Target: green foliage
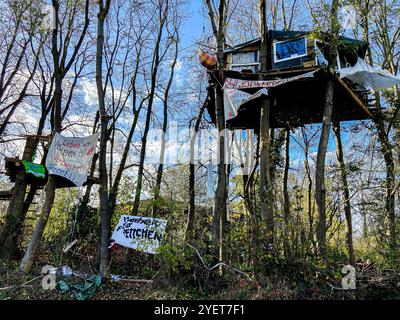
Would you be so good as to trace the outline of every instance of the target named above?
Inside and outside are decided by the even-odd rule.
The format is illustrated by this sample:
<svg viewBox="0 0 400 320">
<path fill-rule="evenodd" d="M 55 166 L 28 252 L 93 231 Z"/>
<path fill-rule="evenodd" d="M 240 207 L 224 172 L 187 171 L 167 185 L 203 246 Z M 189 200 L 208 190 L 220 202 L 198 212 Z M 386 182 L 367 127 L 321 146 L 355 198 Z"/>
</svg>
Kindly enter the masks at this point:
<svg viewBox="0 0 400 320">
<path fill-rule="evenodd" d="M 186 245 L 183 249 L 176 246 L 173 246 L 169 244 L 165 244 L 159 248 L 159 257 L 157 257 L 163 266 L 170 269 L 170 272 L 176 273 L 183 272 L 187 272 L 191 270 L 194 266 L 194 259 L 195 253 L 193 249 L 187 246 Z"/>
</svg>

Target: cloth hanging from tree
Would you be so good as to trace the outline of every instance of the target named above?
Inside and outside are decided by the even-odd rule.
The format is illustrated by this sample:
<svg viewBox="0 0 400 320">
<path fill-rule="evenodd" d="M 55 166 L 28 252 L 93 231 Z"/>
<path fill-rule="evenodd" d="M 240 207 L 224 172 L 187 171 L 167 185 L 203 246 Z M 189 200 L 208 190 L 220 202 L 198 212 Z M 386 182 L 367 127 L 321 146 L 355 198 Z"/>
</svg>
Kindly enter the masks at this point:
<svg viewBox="0 0 400 320">
<path fill-rule="evenodd" d="M 373 67 L 360 58 L 358 58 L 357 63 L 353 67 L 345 68 L 340 70 L 340 78 L 346 78 L 368 89 L 373 89 L 376 91 L 392 87 L 392 86 L 400 84 L 400 77 L 395 76 L 386 70 L 378 67 Z"/>
<path fill-rule="evenodd" d="M 25 169 L 25 171 L 27 174 L 31 174 L 38 178 L 44 179 L 45 177 L 45 168 L 43 165 L 31 162 L 25 161 L 27 160 L 22 160 L 22 163 Z"/>
<path fill-rule="evenodd" d="M 153 254 L 158 253 L 158 249 L 164 235 L 165 229 L 167 224 L 167 220 L 162 219 L 142 217 L 122 215 L 111 237 L 112 241 L 126 247 L 145 252 Z"/>
<path fill-rule="evenodd" d="M 86 137 L 65 137 L 57 133 L 56 133 L 50 146 L 46 161 L 46 166 L 49 174 L 59 175 L 73 182 L 78 187 L 82 186 L 87 181 L 87 174 L 92 161 L 99 136 L 99 133 Z"/>
</svg>

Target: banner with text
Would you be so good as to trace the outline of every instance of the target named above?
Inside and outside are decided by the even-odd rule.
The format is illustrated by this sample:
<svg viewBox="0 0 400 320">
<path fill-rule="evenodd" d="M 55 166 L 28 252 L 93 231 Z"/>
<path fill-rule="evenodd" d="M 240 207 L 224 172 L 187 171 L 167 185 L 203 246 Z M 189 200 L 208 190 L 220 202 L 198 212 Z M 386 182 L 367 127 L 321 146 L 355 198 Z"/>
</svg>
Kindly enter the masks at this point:
<svg viewBox="0 0 400 320">
<path fill-rule="evenodd" d="M 111 240 L 120 245 L 137 250 L 153 254 L 156 254 L 162 240 L 165 230 L 167 224 L 167 220 L 162 219 L 142 217 L 122 215 L 112 235 Z"/>
<path fill-rule="evenodd" d="M 61 176 L 73 182 L 76 186 L 80 187 L 86 182 L 89 168 L 90 168 L 97 142 L 99 137 L 99 133 L 86 137 L 65 137 L 57 133 L 56 133 L 51 144 L 46 160 L 46 166 L 49 173 L 50 174 Z"/>
<path fill-rule="evenodd" d="M 224 84 L 224 89 L 237 89 L 239 90 L 253 88 L 270 88 L 275 87 L 297 80 L 304 78 L 309 78 L 313 76 L 316 71 L 312 71 L 304 74 L 293 77 L 275 80 L 246 80 L 231 78 L 226 78 Z"/>
</svg>

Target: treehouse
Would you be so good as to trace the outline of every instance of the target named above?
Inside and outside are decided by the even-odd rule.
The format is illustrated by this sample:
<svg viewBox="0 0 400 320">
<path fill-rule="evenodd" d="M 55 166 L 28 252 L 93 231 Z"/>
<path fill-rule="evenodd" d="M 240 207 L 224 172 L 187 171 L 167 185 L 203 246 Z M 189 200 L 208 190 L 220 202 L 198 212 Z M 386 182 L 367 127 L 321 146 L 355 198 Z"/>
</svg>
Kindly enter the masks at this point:
<svg viewBox="0 0 400 320">
<path fill-rule="evenodd" d="M 317 38 L 312 32 L 282 31 L 269 31 L 266 56 L 267 64 L 267 71 L 261 74 L 260 59 L 260 50 L 261 42 L 260 38 L 231 47 L 226 47 L 224 53 L 226 63 L 224 67 L 224 89 L 237 89 L 246 93 L 245 98 L 235 105 L 232 112 L 225 112 L 226 125 L 230 129 L 254 129 L 258 132 L 260 107 L 264 99 L 270 99 L 270 127 L 298 127 L 307 124 L 322 122 L 325 89 L 329 77 L 333 77 L 335 85 L 333 97 L 334 103 L 332 121 L 345 121 L 369 119 L 373 117 L 374 109 L 371 92 L 364 87 L 347 79 L 341 79 L 338 75 L 342 69 L 353 67 L 359 59 L 365 56 L 368 46 L 365 42 L 344 37 L 340 37 L 337 53 L 336 71 L 334 76 L 329 74 L 327 69 L 329 46 L 329 37 Z M 213 84 L 218 77 L 218 71 L 209 69 L 210 77 L 210 83 L 206 105 L 212 121 L 216 121 Z M 226 102 L 224 108 L 227 109 Z"/>
</svg>

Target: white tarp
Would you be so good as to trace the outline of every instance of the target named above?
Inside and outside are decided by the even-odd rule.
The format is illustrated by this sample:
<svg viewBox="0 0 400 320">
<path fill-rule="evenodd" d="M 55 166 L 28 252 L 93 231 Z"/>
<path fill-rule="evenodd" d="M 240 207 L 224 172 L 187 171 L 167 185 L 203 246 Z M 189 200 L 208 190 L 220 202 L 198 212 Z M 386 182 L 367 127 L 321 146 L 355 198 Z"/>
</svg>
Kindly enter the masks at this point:
<svg viewBox="0 0 400 320">
<path fill-rule="evenodd" d="M 233 158 L 240 166 L 241 175 L 248 175 L 252 170 L 254 165 L 253 161 L 254 153 L 254 134 L 253 130 L 245 130 L 245 137 L 240 130 L 234 131 L 228 142 L 231 152 L 228 152 L 227 157 L 231 159 Z M 229 120 L 237 116 L 237 111 L 242 102 L 252 97 L 252 95 L 241 90 L 225 88 L 223 91 L 224 93 L 224 106 L 225 120 Z M 267 94 L 267 89 L 260 89 L 257 93 L 264 92 L 262 93 Z"/>
<path fill-rule="evenodd" d="M 99 134 L 95 134 L 87 137 L 65 137 L 57 133 L 56 133 L 50 146 L 46 160 L 46 166 L 49 173 L 50 174 L 61 176 L 73 182 L 78 187 L 82 186 L 87 181 L 87 174 L 92 162 L 93 157 L 99 136 Z"/>
<path fill-rule="evenodd" d="M 389 88 L 397 84 L 400 84 L 400 77 L 393 76 L 391 73 L 386 70 L 376 67 L 372 67 L 362 59 L 358 57 L 357 63 L 353 67 L 345 68 L 340 70 L 340 78 L 346 78 L 368 89 L 373 89 L 377 91 L 382 89 Z"/>
<path fill-rule="evenodd" d="M 167 220 L 162 219 L 122 215 L 112 235 L 111 240 L 120 245 L 137 250 L 153 254 L 156 254 L 162 240 L 165 230 L 167 224 Z"/>
<path fill-rule="evenodd" d="M 227 88 L 223 90 L 224 94 L 224 105 L 225 117 L 225 121 L 229 120 L 233 118 L 237 115 L 237 110 L 241 103 L 243 101 L 247 99 L 252 95 L 250 94 L 240 90 Z"/>
</svg>

